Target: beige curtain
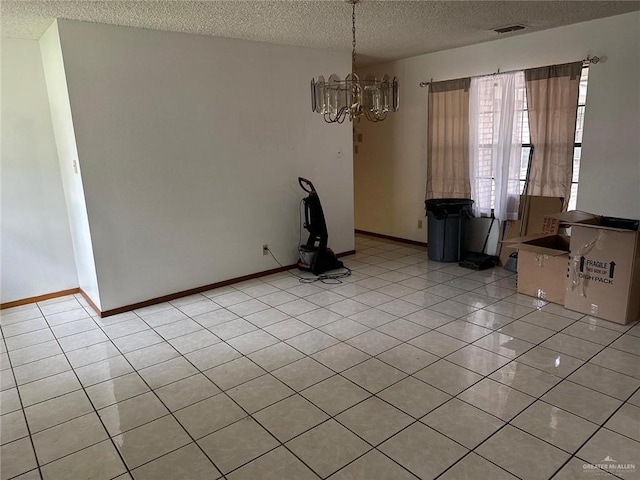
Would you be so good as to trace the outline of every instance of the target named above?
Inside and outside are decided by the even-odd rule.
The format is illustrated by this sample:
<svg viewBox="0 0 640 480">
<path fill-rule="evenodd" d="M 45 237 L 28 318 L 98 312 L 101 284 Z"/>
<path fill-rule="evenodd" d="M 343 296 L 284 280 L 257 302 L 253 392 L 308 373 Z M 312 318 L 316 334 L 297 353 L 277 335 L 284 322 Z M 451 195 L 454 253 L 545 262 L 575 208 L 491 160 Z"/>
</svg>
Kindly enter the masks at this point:
<svg viewBox="0 0 640 480">
<path fill-rule="evenodd" d="M 582 68 L 582 61 L 572 63 L 525 70 L 526 88 L 530 134 L 531 140 L 534 150 L 526 193 L 530 195 L 565 197 L 565 209 L 568 202 L 571 188 L 576 120 L 578 101 L 580 76 Z"/>
<path fill-rule="evenodd" d="M 469 94 L 470 78 L 432 83 L 429 88 L 428 105 L 427 173 L 426 199 L 439 198 L 470 198 L 469 157 Z"/>
</svg>

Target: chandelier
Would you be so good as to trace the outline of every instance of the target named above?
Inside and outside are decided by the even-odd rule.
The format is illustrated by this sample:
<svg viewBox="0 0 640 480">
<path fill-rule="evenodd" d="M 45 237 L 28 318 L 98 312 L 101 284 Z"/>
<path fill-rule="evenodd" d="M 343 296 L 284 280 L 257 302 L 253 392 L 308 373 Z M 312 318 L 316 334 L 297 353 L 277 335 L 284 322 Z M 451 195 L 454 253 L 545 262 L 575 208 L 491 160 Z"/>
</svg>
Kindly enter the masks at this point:
<svg viewBox="0 0 640 480">
<path fill-rule="evenodd" d="M 386 73 L 381 79 L 368 74 L 362 81 L 355 72 L 356 46 L 355 7 L 360 0 L 345 0 L 352 4 L 352 71 L 342 81 L 338 75 L 332 74 L 326 81 L 323 76 L 311 80 L 311 89 L 312 111 L 323 115 L 326 123 L 342 123 L 348 117 L 351 122 L 364 116 L 368 121 L 376 122 L 384 120 L 389 111 L 397 111 L 399 106 L 398 78 L 394 77 L 392 81 Z"/>
</svg>

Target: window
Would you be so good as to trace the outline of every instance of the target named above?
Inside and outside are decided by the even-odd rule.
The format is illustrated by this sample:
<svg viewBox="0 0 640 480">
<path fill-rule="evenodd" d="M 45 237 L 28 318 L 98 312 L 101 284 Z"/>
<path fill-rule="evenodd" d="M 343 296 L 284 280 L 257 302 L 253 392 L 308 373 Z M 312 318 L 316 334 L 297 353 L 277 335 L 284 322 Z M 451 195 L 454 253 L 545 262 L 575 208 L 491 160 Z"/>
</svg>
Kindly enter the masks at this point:
<svg viewBox="0 0 640 480">
<path fill-rule="evenodd" d="M 500 98 L 499 96 L 489 96 L 480 99 L 478 135 L 479 160 L 476 174 L 479 181 L 479 194 L 491 195 L 491 209 L 495 209 L 495 194 L 496 188 L 492 168 L 491 151 L 497 141 L 497 134 L 495 130 L 496 118 L 500 113 L 497 108 Z M 574 145 L 573 172 L 571 191 L 568 206 L 568 210 L 576 209 L 584 121 L 589 70 L 588 66 L 584 66 L 581 73 Z M 517 117 L 517 125 L 515 130 L 522 132 L 522 146 L 520 168 L 520 194 L 524 191 L 531 147 L 529 129 L 529 122 L 526 101 L 526 89 L 525 84 L 518 86 L 517 103 L 523 105 Z M 490 215 L 485 210 L 484 215 Z"/>
<path fill-rule="evenodd" d="M 474 201 L 473 210 L 476 215 L 489 216 L 493 214 L 501 221 L 517 218 L 517 211 L 520 189 L 521 154 L 523 141 L 523 116 L 527 115 L 524 106 L 525 82 L 525 73 L 521 71 L 473 78 L 469 90 L 469 158 L 471 189 L 471 194 Z"/>
<path fill-rule="evenodd" d="M 574 146 L 573 171 L 571 190 L 568 206 L 568 210 L 574 210 L 576 207 L 582 143 L 587 91 L 589 67 L 584 65 L 581 73 L 580 82 Z M 530 141 L 529 130 L 528 113 L 526 103 L 526 94 L 523 90 L 524 100 L 524 108 L 521 120 L 523 123 L 522 127 L 523 143 L 520 174 L 520 192 L 522 193 L 524 189 L 531 146 Z"/>
</svg>

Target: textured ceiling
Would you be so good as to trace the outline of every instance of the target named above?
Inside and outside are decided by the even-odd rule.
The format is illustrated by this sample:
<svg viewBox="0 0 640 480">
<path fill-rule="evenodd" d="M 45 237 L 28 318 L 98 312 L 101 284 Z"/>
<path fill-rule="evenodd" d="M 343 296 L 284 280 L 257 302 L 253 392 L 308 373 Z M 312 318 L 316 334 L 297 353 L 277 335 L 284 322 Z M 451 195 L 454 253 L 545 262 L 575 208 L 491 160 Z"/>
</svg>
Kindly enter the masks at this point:
<svg viewBox="0 0 640 480">
<path fill-rule="evenodd" d="M 174 1 L 66 0 L 40 0 L 36 1 L 0 0 L 0 32 L 3 37 L 38 39 L 55 18 L 62 18 L 162 30 L 229 37 L 289 45 L 345 51 L 351 51 L 351 5 L 342 0 L 304 1 L 215 1 Z M 640 9 L 640 1 L 414 1 L 364 0 L 356 7 L 358 64 L 362 65 L 438 51 L 620 14 Z M 500 35 L 493 32 L 494 28 L 513 24 L 526 25 L 526 30 Z"/>
</svg>

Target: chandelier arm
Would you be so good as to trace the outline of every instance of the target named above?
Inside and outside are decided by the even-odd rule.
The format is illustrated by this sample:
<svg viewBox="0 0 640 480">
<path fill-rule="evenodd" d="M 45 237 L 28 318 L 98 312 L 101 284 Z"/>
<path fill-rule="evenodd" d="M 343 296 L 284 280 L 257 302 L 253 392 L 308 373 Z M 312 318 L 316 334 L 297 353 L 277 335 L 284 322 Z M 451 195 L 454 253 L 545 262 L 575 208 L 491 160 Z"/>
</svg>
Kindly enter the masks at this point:
<svg viewBox="0 0 640 480">
<path fill-rule="evenodd" d="M 376 113 L 370 110 L 366 109 L 365 108 L 364 112 L 366 119 L 374 123 L 382 121 L 386 119 L 387 113 L 382 114 Z"/>
<path fill-rule="evenodd" d="M 323 117 L 326 123 L 343 123 L 346 118 L 347 108 L 345 107 L 341 107 L 333 117 L 330 113 L 324 113 Z"/>
</svg>

